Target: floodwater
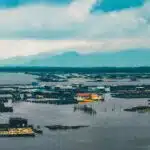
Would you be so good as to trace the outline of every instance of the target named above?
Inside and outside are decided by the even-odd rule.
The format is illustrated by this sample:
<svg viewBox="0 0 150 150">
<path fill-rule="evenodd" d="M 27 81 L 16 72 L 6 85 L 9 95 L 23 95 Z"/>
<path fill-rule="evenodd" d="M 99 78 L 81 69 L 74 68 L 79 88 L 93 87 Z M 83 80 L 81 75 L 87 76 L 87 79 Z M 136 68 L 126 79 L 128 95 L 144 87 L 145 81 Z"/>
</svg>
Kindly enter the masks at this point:
<svg viewBox="0 0 150 150">
<path fill-rule="evenodd" d="M 59 106 L 53 105 L 37 104 L 22 102 L 13 105 L 15 110 L 13 114 L 1 114 L 0 118 L 1 122 L 7 122 L 9 116 L 22 117 L 28 118 L 29 123 L 36 125 L 40 125 L 44 132 L 44 135 L 38 135 L 34 138 L 0 138 L 0 145 L 1 149 L 6 150 L 43 150 L 53 149 L 54 150 L 86 150 L 90 150 L 94 149 L 97 150 L 101 149 L 106 150 L 113 150 L 120 149 L 124 150 L 149 149 L 150 141 L 150 113 L 142 114 L 125 112 L 121 109 L 132 106 L 142 104 L 146 104 L 147 100 L 145 99 L 136 99 L 132 100 L 114 99 L 106 95 L 106 102 L 102 103 L 93 103 L 92 106 L 97 112 L 97 114 L 93 116 L 84 113 L 79 111 L 73 112 L 73 105 Z M 46 125 L 55 125 L 53 124 L 70 125 L 88 125 L 91 127 L 85 128 L 81 128 L 77 130 L 59 131 L 51 131 L 43 127 Z M 111 110 L 115 107 L 115 111 Z"/>
<path fill-rule="evenodd" d="M 141 114 L 130 112 L 124 112 L 123 108 L 139 105 L 143 105 L 147 104 L 147 99 L 114 99 L 108 93 L 105 97 L 106 101 L 102 103 L 100 102 L 91 104 L 94 110 L 98 111 L 96 115 L 92 116 L 79 111 L 73 112 L 73 105 L 66 105 L 62 106 L 41 104 L 36 104 L 23 102 L 14 104 L 14 113 L 12 114 L 8 113 L 4 114 L 0 114 L 0 122 L 7 122 L 8 118 L 12 116 L 24 117 L 28 119 L 29 123 L 36 125 L 40 125 L 44 132 L 43 135 L 38 135 L 34 138 L 0 138 L 0 148 L 3 150 L 60 150 L 117 150 L 146 150 L 150 149 L 150 113 Z M 85 128 L 81 128 L 77 130 L 59 131 L 51 131 L 43 127 L 46 125 L 53 125 L 51 124 L 74 125 L 88 125 L 91 127 Z M 115 108 L 114 112 L 111 110 Z"/>
<path fill-rule="evenodd" d="M 9 84 L 11 85 L 16 84 L 30 84 L 35 81 L 36 81 L 36 76 L 26 74 L 22 73 L 2 73 L 1 71 L 0 76 L 0 85 Z"/>
<path fill-rule="evenodd" d="M 64 85 L 79 84 L 85 84 L 83 85 L 93 86 L 97 85 L 98 86 L 102 86 L 107 85 L 105 86 L 120 85 L 150 85 L 150 80 L 148 79 L 138 79 L 138 80 L 133 82 L 133 81 L 128 80 L 130 79 L 117 79 L 107 80 L 103 82 L 100 82 L 90 81 L 87 79 L 79 78 L 81 79 L 77 78 L 72 78 L 74 79 L 71 79 L 67 82 L 60 82 L 62 83 L 56 82 L 43 82 L 43 84 L 48 85 L 61 85 L 59 84 Z"/>
</svg>

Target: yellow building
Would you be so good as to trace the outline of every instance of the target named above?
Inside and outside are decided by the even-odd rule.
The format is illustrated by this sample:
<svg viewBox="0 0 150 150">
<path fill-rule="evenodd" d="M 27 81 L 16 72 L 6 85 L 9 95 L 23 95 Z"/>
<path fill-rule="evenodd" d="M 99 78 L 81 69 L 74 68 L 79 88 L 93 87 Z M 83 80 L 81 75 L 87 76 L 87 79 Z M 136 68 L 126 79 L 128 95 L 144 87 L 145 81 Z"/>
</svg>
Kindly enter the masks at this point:
<svg viewBox="0 0 150 150">
<path fill-rule="evenodd" d="M 25 127 L 27 128 L 8 128 L 8 130 L 1 130 L 0 132 L 0 136 L 34 136 L 35 135 L 33 129 L 29 127 Z"/>
</svg>

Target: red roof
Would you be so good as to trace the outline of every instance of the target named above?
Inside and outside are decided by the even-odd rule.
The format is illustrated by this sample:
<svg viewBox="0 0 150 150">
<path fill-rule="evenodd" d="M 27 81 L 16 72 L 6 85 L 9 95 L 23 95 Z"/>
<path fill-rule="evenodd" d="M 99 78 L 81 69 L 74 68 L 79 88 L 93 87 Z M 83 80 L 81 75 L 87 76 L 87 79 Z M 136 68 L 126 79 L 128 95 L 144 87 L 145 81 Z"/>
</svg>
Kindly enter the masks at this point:
<svg viewBox="0 0 150 150">
<path fill-rule="evenodd" d="M 90 93 L 78 93 L 77 96 L 84 97 L 88 97 L 92 94 Z"/>
</svg>

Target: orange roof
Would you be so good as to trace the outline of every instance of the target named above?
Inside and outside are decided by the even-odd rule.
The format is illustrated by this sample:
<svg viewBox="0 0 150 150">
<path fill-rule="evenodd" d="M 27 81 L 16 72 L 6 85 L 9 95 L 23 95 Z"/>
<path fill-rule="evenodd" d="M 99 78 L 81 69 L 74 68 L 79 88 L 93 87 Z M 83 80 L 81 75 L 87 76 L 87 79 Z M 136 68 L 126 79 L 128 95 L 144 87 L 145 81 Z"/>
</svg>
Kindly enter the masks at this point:
<svg viewBox="0 0 150 150">
<path fill-rule="evenodd" d="M 88 97 L 92 94 L 90 93 L 78 93 L 77 96 L 84 97 Z"/>
</svg>

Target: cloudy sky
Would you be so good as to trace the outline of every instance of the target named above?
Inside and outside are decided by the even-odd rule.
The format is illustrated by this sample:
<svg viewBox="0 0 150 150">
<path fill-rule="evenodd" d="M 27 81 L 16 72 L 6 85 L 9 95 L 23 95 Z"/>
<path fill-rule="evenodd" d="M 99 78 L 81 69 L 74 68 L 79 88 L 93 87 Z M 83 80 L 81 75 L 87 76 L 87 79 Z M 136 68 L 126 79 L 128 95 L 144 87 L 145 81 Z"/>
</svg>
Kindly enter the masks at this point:
<svg viewBox="0 0 150 150">
<path fill-rule="evenodd" d="M 1 53 L 0 58 L 6 58 L 8 57 L 33 55 L 42 52 L 53 52 L 75 50 L 82 53 L 85 53 L 93 51 L 115 51 L 134 48 L 150 48 L 150 0 L 0 0 L 0 51 Z"/>
</svg>

